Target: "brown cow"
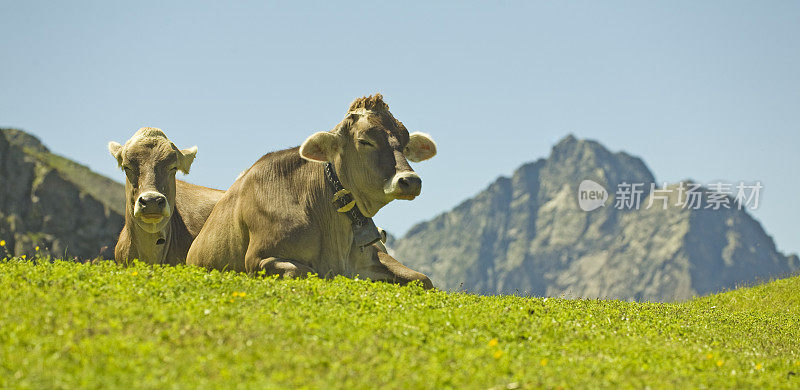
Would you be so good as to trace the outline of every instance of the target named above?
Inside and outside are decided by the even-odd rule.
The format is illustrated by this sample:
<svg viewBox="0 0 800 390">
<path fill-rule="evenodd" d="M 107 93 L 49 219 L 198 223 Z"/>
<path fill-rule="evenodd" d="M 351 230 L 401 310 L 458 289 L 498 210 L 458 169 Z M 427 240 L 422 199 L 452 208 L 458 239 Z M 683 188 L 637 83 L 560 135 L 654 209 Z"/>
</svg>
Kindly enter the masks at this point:
<svg viewBox="0 0 800 390">
<path fill-rule="evenodd" d="M 394 118 L 379 94 L 358 99 L 352 103 L 344 120 L 331 131 L 313 134 L 299 147 L 267 154 L 241 175 L 218 203 L 189 251 L 187 263 L 212 269 L 257 272 L 288 277 L 302 277 L 312 272 L 324 277 L 337 275 L 354 276 L 400 283 L 418 280 L 426 287 L 432 287 L 430 280 L 424 275 L 404 266 L 387 254 L 378 241 L 381 237 L 371 219 L 383 206 L 395 199 L 413 199 L 421 192 L 421 180 L 409 165 L 407 159 L 415 162 L 428 159 L 436 155 L 436 146 L 429 136 L 419 133 L 409 134 L 403 124 Z"/>
<path fill-rule="evenodd" d="M 138 130 L 124 146 L 114 142 L 108 143 L 108 149 L 126 175 L 126 204 L 125 223 L 115 249 L 116 262 L 125 263 L 137 259 L 153 264 L 176 264 L 184 262 L 190 245 L 201 229 L 216 203 L 224 195 L 223 191 L 190 184 L 174 179 L 178 169 L 187 175 L 197 152 L 197 147 L 180 150 L 168 139 L 161 129 L 146 127 Z"/>
</svg>

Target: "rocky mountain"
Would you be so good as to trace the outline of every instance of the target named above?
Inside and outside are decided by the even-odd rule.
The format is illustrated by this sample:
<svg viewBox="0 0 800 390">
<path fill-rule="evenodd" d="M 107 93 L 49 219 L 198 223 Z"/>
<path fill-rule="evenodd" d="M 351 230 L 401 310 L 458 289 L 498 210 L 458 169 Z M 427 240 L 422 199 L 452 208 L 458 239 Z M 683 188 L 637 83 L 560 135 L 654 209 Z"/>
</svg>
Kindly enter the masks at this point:
<svg viewBox="0 0 800 390">
<path fill-rule="evenodd" d="M 10 129 L 0 129 L 0 238 L 5 244 L 0 250 L 0 257 L 10 254 L 31 256 L 37 246 L 42 250 L 60 258 L 92 259 L 98 257 L 113 258 L 113 248 L 124 221 L 124 185 L 93 172 L 86 167 L 50 152 L 37 138 L 20 130 Z"/>
<path fill-rule="evenodd" d="M 745 210 L 737 208 L 731 196 L 724 196 L 731 208 L 704 208 L 711 203 L 703 203 L 699 209 L 674 206 L 685 199 L 674 184 L 665 191 L 650 193 L 654 177 L 642 160 L 622 152 L 612 153 L 596 142 L 568 136 L 553 147 L 550 157 L 519 167 L 511 177 L 501 177 L 483 191 L 448 212 L 413 227 L 404 237 L 391 242 L 392 252 L 404 263 L 430 276 L 438 288 L 465 290 L 489 294 L 516 294 L 653 301 L 676 301 L 795 272 L 800 266 L 797 256 L 786 256 L 778 252 L 772 239 Z M 608 199 L 603 207 L 587 212 L 578 207 L 578 186 L 587 178 L 607 189 Z M 616 207 L 616 191 L 622 183 L 643 183 L 640 208 Z M 708 199 L 709 190 L 703 187 L 703 196 Z M 662 206 L 665 195 L 668 199 L 668 208 Z M 651 195 L 655 204 L 648 208 Z"/>
</svg>

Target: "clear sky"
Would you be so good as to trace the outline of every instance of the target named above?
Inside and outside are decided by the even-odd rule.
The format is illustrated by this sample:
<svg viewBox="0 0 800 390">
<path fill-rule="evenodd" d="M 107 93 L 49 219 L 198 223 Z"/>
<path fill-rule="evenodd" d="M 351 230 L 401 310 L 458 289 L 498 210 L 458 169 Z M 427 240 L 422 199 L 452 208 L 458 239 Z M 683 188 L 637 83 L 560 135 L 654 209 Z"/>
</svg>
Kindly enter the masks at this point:
<svg viewBox="0 0 800 390">
<path fill-rule="evenodd" d="M 0 126 L 22 128 L 40 137 L 51 149 L 121 181 L 123 176 L 106 150 L 108 140 L 124 142 L 141 126 L 161 127 L 179 147 L 198 145 L 200 151 L 187 181 L 226 189 L 237 175 L 266 152 L 300 144 L 312 132 L 332 129 L 355 97 L 381 91 L 395 116 L 411 130 L 428 132 L 439 142 L 439 156 L 413 166 L 423 176 L 423 195 L 414 202 L 395 201 L 380 212 L 375 222 L 400 236 L 413 224 L 448 210 L 522 164 L 548 155 L 553 144 L 569 133 L 642 157 L 659 180 L 672 182 L 689 177 L 702 181 L 762 181 L 764 188 L 756 215 L 782 251 L 800 252 L 800 180 L 800 2 L 708 2 L 686 1 L 644 2 L 370 2 L 287 2 L 283 4 L 180 1 L 134 2 L 1 1 L 0 6 Z"/>
</svg>

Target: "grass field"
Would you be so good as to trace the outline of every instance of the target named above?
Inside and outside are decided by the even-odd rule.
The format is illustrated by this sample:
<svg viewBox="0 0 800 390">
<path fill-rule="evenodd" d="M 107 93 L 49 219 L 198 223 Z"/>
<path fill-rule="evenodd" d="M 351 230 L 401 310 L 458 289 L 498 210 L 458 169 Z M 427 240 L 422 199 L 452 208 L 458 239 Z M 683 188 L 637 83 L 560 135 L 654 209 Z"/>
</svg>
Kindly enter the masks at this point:
<svg viewBox="0 0 800 390">
<path fill-rule="evenodd" d="M 344 279 L 274 280 L 229 273 L 208 272 L 191 267 L 134 266 L 126 269 L 109 262 L 88 264 L 0 259 L 0 388 L 272 388 L 276 387 L 347 388 L 483 388 L 684 387 L 771 387 L 800 388 L 800 277 L 796 277 L 677 304 L 633 303 L 616 301 L 525 298 L 505 296 L 488 297 Z"/>
</svg>

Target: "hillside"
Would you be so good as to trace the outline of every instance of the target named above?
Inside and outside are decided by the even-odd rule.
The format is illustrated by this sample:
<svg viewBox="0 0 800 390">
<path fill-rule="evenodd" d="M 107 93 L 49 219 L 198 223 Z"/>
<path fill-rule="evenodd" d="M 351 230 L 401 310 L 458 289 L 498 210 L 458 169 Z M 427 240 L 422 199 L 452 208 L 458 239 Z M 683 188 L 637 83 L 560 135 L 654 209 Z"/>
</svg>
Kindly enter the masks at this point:
<svg viewBox="0 0 800 390">
<path fill-rule="evenodd" d="M 0 388 L 287 388 L 557 388 L 611 387 L 640 388 L 798 388 L 800 377 L 800 276 L 675 304 L 473 295 L 350 280 L 283 280 L 255 278 L 233 273 L 207 272 L 195 267 L 134 266 L 126 269 L 110 262 L 86 263 L 1 260 L 0 271 Z"/>
<path fill-rule="evenodd" d="M 745 209 L 693 209 L 670 206 L 665 211 L 658 200 L 648 209 L 650 184 L 656 180 L 642 160 L 622 152 L 612 153 L 598 143 L 568 136 L 553 147 L 550 157 L 521 166 L 511 177 L 501 177 L 483 191 L 449 211 L 411 228 L 405 236 L 391 243 L 394 254 L 407 265 L 429 275 L 437 287 L 492 294 L 532 294 L 538 296 L 593 297 L 645 301 L 677 301 L 777 276 L 783 276 L 800 269 L 797 256 L 786 256 L 778 252 L 772 239 Z M 578 184 L 587 179 L 595 181 L 608 190 L 610 197 L 605 206 L 587 213 L 579 208 L 577 197 Z M 614 208 L 616 188 L 622 183 L 645 183 L 640 210 Z M 677 204 L 678 192 L 670 193 L 669 205 Z"/>
<path fill-rule="evenodd" d="M 124 202 L 124 186 L 114 181 L 93 172 L 86 167 L 50 152 L 36 137 L 16 129 L 0 129 L 0 239 L 6 242 L 5 249 L 12 253 L 32 255 L 36 246 L 40 247 L 40 251 L 60 256 L 76 257 L 84 259 L 97 257 L 105 247 L 104 256 L 113 258 L 113 247 L 123 224 Z"/>
</svg>

